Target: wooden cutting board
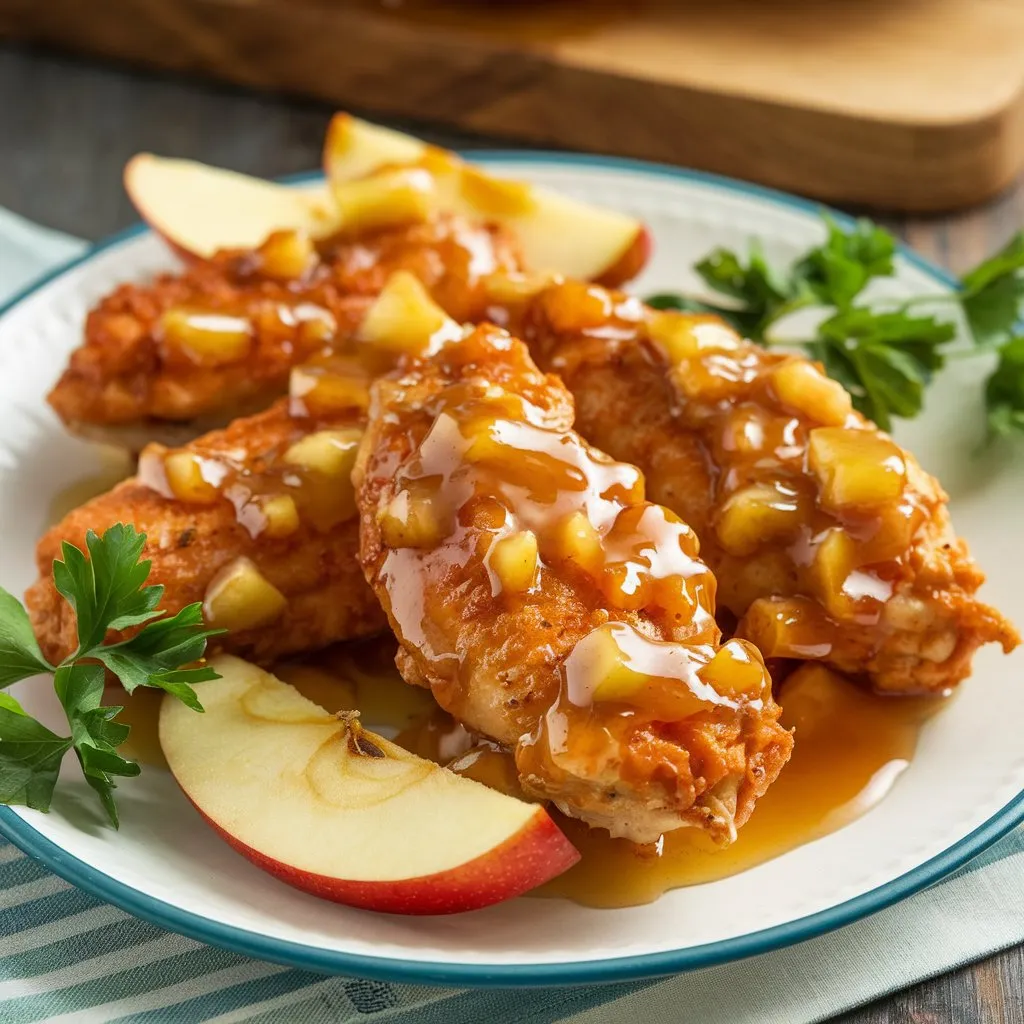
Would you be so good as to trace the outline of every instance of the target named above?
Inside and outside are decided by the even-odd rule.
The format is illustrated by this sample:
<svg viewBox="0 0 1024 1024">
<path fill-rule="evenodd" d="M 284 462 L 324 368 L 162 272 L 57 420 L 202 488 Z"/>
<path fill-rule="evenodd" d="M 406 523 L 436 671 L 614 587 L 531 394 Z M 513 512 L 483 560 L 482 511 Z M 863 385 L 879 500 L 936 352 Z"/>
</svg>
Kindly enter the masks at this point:
<svg viewBox="0 0 1024 1024">
<path fill-rule="evenodd" d="M 30 39 L 164 69 L 199 73 L 250 86 L 310 96 L 353 108 L 450 124 L 467 130 L 552 145 L 645 158 L 712 170 L 838 202 L 921 211 L 954 208 L 983 200 L 1007 185 L 1024 164 L 1024 0 L 644 0 L 610 3 L 593 0 L 480 1 L 442 4 L 432 0 L 82 0 L 0 0 L 0 36 Z"/>
</svg>

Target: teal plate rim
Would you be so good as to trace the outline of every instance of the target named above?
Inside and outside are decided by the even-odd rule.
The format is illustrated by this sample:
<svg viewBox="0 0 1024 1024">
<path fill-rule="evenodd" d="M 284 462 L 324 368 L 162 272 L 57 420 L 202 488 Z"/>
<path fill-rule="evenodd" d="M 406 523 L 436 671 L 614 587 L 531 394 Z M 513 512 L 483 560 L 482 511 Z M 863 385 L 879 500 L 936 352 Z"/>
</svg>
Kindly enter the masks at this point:
<svg viewBox="0 0 1024 1024">
<path fill-rule="evenodd" d="M 454 987 L 547 986 L 602 983 L 649 979 L 735 961 L 806 941 L 874 914 L 930 886 L 983 852 L 1024 820 L 1024 790 L 989 819 L 949 848 L 908 872 L 861 895 L 814 914 L 745 935 L 682 949 L 591 961 L 512 965 L 485 965 L 403 960 L 323 949 L 277 939 L 207 919 L 135 890 L 72 856 L 36 830 L 10 807 L 0 807 L 0 833 L 56 874 L 89 893 L 157 926 L 242 954 L 303 969 L 401 983 L 435 984 Z M 849 226 L 855 219 L 821 204 L 772 189 L 712 174 L 637 160 L 561 152 L 487 150 L 464 153 L 477 162 L 551 164 L 624 170 L 712 187 L 814 215 L 825 210 L 839 222 Z M 145 224 L 137 224 L 89 247 L 84 253 L 52 270 L 0 306 L 0 318 L 37 291 L 107 249 L 149 231 Z M 902 245 L 899 255 L 946 287 L 958 287 L 954 277 Z M 298 185 L 318 179 L 319 172 L 288 176 L 284 181 Z"/>
</svg>

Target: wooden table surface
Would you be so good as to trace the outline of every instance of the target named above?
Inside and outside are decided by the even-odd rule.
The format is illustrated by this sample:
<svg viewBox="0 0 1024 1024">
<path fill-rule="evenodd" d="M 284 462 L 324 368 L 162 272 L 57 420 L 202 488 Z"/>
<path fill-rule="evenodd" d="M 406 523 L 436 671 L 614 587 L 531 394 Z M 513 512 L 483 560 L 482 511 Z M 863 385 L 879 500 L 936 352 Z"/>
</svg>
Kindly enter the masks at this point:
<svg viewBox="0 0 1024 1024">
<path fill-rule="evenodd" d="M 321 105 L 242 93 L 206 84 L 142 75 L 37 51 L 0 47 L 0 204 L 41 224 L 95 240 L 138 220 L 119 183 L 126 158 L 141 150 L 196 159 L 268 178 L 317 167 L 329 109 Z M 1018 1024 L 1024 1020 L 1024 947 L 1017 947 L 966 968 L 932 980 L 843 1016 L 834 1024 Z M 968 267 L 999 246 L 1024 223 L 1024 181 L 989 205 L 944 217 L 922 218 L 878 217 L 923 255 L 955 271 Z M 423 135 L 445 145 L 487 145 L 487 141 L 416 127 Z"/>
</svg>

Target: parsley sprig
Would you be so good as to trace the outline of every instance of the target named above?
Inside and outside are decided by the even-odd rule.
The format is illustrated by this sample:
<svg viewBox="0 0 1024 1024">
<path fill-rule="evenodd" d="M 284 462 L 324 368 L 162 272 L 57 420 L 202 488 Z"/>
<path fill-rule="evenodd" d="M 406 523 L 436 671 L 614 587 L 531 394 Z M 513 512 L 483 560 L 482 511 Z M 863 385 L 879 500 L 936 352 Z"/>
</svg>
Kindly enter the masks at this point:
<svg viewBox="0 0 1024 1024">
<path fill-rule="evenodd" d="M 26 610 L 15 597 L 0 587 L 0 803 L 25 805 L 43 811 L 48 811 L 65 752 L 73 748 L 89 785 L 95 790 L 112 826 L 118 826 L 114 778 L 138 776 L 140 765 L 121 756 L 117 749 L 128 736 L 131 727 L 115 720 L 124 707 L 101 705 L 107 669 L 117 677 L 128 694 L 141 686 L 162 689 L 197 711 L 203 710 L 191 684 L 218 678 L 217 672 L 206 666 L 183 668 L 202 659 L 208 638 L 221 631 L 204 629 L 200 604 L 189 605 L 170 618 L 158 609 L 164 587 L 146 584 L 151 562 L 139 560 L 147 537 L 124 523 L 111 526 L 101 538 L 91 531 L 86 536 L 87 553 L 66 542 L 62 546 L 62 558 L 52 563 L 55 587 L 76 612 L 78 648 L 55 667 L 45 659 L 34 636 Z M 66 714 L 71 736 L 60 736 L 29 715 L 3 687 L 36 674 L 52 674 L 54 690 Z M 144 627 L 126 640 L 104 643 L 109 632 Z"/>
<path fill-rule="evenodd" d="M 945 295 L 924 295 L 901 304 L 864 301 L 863 291 L 873 279 L 893 276 L 896 241 L 888 231 L 864 218 L 847 230 L 825 215 L 827 234 L 824 243 L 808 250 L 786 270 L 771 266 L 758 244 L 752 243 L 745 257 L 724 248 L 716 249 L 694 266 L 715 297 L 706 301 L 666 292 L 647 299 L 654 307 L 718 313 L 746 337 L 763 344 L 800 345 L 851 392 L 856 407 L 884 429 L 890 429 L 892 417 L 912 418 L 920 412 L 928 384 L 947 359 L 946 346 L 958 335 L 955 320 L 930 311 L 944 302 L 960 305 L 975 352 L 996 352 L 996 366 L 986 383 L 985 394 L 989 437 L 1024 431 L 1024 336 L 1018 331 L 1024 314 L 1024 233 L 1017 234 L 1006 247 L 962 277 L 959 291 Z M 777 332 L 779 322 L 807 308 L 816 310 L 821 318 L 811 336 L 794 340 Z"/>
</svg>

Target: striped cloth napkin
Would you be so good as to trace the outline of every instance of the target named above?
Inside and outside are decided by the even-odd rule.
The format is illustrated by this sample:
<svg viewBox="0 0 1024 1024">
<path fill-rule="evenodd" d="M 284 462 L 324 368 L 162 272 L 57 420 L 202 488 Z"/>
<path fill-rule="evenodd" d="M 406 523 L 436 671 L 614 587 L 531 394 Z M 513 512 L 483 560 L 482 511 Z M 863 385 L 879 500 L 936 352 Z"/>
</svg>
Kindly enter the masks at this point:
<svg viewBox="0 0 1024 1024">
<path fill-rule="evenodd" d="M 560 989 L 463 991 L 324 976 L 251 959 L 161 930 L 100 901 L 55 876 L 0 837 L 0 1022 L 64 1024 L 246 1022 L 253 1024 L 481 1024 L 611 1024 L 628 1020 L 656 1024 L 810 1024 L 1024 940 L 1024 830 L 1016 831 L 946 881 L 864 921 L 789 949 L 660 981 Z M 36 227 L 0 209 L 0 302 L 46 268 L 79 252 L 83 243 Z"/>
</svg>

